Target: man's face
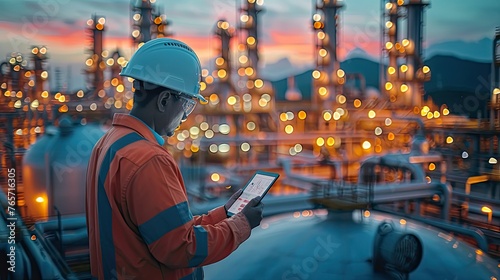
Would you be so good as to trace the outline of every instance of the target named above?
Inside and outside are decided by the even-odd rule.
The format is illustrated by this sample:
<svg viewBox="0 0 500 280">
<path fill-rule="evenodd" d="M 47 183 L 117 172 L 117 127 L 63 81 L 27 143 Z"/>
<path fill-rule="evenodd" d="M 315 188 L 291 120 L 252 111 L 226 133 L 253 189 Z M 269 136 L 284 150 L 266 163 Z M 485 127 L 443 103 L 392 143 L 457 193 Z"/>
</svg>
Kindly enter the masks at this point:
<svg viewBox="0 0 500 280">
<path fill-rule="evenodd" d="M 186 111 L 186 108 L 190 108 L 185 104 L 195 101 L 191 99 L 187 100 L 185 97 L 181 97 L 172 93 L 168 101 L 165 105 L 164 110 L 160 115 L 156 123 L 157 125 L 156 129 L 159 134 L 163 136 L 171 137 L 175 131 L 187 117 L 187 115 L 193 110 Z"/>
</svg>

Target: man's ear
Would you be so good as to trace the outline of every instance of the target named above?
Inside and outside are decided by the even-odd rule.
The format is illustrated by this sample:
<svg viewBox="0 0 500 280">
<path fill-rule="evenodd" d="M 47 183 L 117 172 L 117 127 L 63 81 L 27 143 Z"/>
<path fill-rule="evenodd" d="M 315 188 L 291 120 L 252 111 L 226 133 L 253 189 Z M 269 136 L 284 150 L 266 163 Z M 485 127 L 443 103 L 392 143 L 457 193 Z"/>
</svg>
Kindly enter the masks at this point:
<svg viewBox="0 0 500 280">
<path fill-rule="evenodd" d="M 161 91 L 163 92 L 159 93 L 157 100 L 157 106 L 159 111 L 164 112 L 168 103 L 168 99 L 169 99 L 171 95 L 170 92 L 166 91 Z"/>
</svg>

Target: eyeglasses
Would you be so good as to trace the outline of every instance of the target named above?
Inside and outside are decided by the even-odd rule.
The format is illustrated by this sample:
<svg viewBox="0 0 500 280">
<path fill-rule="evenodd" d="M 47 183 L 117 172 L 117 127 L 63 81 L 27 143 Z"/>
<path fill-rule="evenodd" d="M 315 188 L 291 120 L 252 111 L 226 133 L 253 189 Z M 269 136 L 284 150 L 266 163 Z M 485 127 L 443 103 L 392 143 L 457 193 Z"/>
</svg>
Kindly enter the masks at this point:
<svg viewBox="0 0 500 280">
<path fill-rule="evenodd" d="M 195 108 L 197 103 L 194 99 L 187 97 L 181 93 L 174 94 L 174 96 L 175 96 L 182 101 L 183 101 L 182 106 L 184 113 L 184 119 L 193 112 Z"/>
</svg>

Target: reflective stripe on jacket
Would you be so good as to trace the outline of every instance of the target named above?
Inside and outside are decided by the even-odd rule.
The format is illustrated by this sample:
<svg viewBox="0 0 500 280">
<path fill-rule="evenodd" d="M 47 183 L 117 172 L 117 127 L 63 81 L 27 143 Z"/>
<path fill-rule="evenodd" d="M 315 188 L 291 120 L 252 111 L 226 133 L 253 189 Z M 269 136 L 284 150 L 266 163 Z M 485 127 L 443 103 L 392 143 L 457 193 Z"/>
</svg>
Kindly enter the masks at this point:
<svg viewBox="0 0 500 280">
<path fill-rule="evenodd" d="M 87 174 L 87 187 L 86 208 L 92 278 L 104 279 L 202 279 L 203 271 L 195 268 L 219 261 L 227 256 L 250 236 L 250 228 L 246 219 L 241 213 L 227 219 L 223 206 L 219 207 L 202 216 L 193 216 L 188 205 L 186 191 L 180 171 L 171 154 L 158 144 L 150 129 L 138 119 L 126 114 L 115 114 L 112 127 L 98 142 L 94 148 L 89 163 Z"/>
</svg>

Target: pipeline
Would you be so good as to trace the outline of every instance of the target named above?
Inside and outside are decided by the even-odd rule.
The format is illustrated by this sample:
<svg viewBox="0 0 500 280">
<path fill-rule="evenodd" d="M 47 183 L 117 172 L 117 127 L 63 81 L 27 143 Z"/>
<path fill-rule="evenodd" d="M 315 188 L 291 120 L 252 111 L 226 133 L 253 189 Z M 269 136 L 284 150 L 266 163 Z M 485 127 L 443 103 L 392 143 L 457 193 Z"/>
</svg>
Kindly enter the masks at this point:
<svg viewBox="0 0 500 280">
<path fill-rule="evenodd" d="M 373 187 L 373 204 L 407 200 L 412 199 L 429 197 L 439 191 L 442 195 L 443 206 L 442 217 L 444 220 L 448 221 L 450 217 L 450 212 L 452 200 L 452 186 L 448 183 L 433 183 L 429 184 L 425 183 L 403 183 L 401 184 L 378 185 Z"/>
<path fill-rule="evenodd" d="M 74 217 L 66 217 L 62 219 L 60 228 L 57 220 L 50 220 L 46 222 L 40 222 L 35 224 L 35 228 L 38 233 L 42 235 L 48 232 L 53 232 L 61 230 L 63 239 L 63 246 L 73 246 L 88 245 L 88 237 L 86 225 L 86 220 L 85 216 L 76 216 Z"/>
<path fill-rule="evenodd" d="M 396 154 L 392 154 L 381 157 L 373 157 L 366 160 L 361 164 L 360 171 L 358 178 L 358 182 L 362 182 L 364 181 L 362 177 L 363 173 L 362 171 L 368 164 L 381 165 L 390 167 L 405 168 L 412 172 L 412 177 L 413 175 L 415 181 L 420 182 L 425 182 L 425 174 L 422 168 L 416 165 L 409 162 L 408 156 Z"/>
</svg>

